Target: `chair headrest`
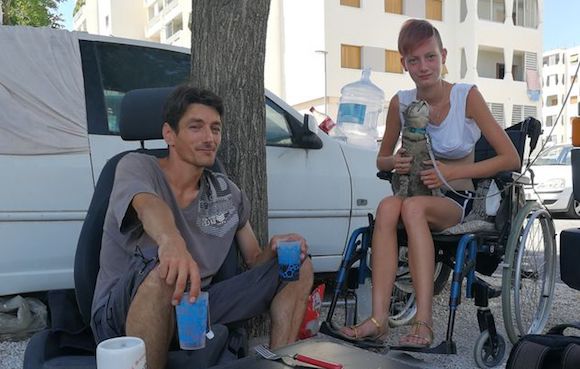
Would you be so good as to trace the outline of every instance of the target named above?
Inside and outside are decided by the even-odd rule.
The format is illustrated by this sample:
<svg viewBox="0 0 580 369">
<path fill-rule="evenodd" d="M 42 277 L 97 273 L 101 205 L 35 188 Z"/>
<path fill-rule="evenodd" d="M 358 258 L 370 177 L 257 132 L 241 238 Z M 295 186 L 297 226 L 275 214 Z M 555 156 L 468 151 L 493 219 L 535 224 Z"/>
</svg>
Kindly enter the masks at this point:
<svg viewBox="0 0 580 369">
<path fill-rule="evenodd" d="M 164 105 L 168 97 L 176 87 L 166 87 L 164 88 L 153 88 L 132 90 L 126 93 L 122 100 L 119 121 L 120 134 L 123 140 L 132 141 L 138 141 L 156 139 L 162 139 L 163 111 Z"/>
</svg>

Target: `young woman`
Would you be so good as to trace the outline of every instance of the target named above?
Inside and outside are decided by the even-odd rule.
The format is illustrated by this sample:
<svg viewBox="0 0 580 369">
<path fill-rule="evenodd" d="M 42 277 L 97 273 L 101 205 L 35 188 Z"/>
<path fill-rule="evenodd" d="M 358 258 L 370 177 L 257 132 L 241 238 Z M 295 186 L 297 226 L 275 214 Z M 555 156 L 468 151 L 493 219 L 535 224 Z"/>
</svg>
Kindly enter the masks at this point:
<svg viewBox="0 0 580 369">
<path fill-rule="evenodd" d="M 402 174 L 408 174 L 412 158 L 401 149 L 395 152 L 395 147 L 402 130 L 402 112 L 405 106 L 415 100 L 425 100 L 430 106 L 430 122 L 427 128 L 438 168 L 441 174 L 454 190 L 468 197 L 473 190 L 472 178 L 489 177 L 500 171 L 517 169 L 520 165 L 518 153 L 503 130 L 492 116 L 477 86 L 466 84 L 452 84 L 442 80 L 441 71 L 448 55 L 437 29 L 425 20 L 410 19 L 404 23 L 399 34 L 398 45 L 402 65 L 417 86 L 414 90 L 399 91 L 391 100 L 387 114 L 385 134 L 378 154 L 377 163 L 378 170 L 393 171 Z M 472 201 L 447 190 L 435 169 L 431 168 L 420 173 L 423 183 L 430 188 L 441 188 L 446 197 L 417 196 L 404 199 L 394 196 L 384 198 L 378 205 L 372 245 L 372 316 L 355 326 L 342 328 L 342 333 L 356 339 L 363 338 L 380 339 L 387 333 L 389 303 L 396 273 L 398 256 L 397 225 L 401 221 L 407 230 L 409 267 L 416 295 L 417 309 L 416 318 L 407 335 L 401 338 L 400 344 L 404 346 L 429 347 L 433 341 L 432 318 L 433 277 L 434 273 L 434 246 L 430 231 L 440 231 L 459 223 L 471 208 Z M 498 154 L 494 157 L 474 164 L 474 146 L 482 133 Z"/>
</svg>

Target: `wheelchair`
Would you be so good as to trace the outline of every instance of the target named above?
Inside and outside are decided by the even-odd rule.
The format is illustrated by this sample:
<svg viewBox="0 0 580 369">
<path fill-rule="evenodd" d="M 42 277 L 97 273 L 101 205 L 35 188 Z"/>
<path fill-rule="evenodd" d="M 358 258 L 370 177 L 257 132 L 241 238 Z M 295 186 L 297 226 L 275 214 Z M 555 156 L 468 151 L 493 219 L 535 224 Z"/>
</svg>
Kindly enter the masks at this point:
<svg viewBox="0 0 580 369">
<path fill-rule="evenodd" d="M 501 297 L 503 321 L 508 338 L 513 344 L 524 334 L 541 333 L 550 313 L 554 292 L 556 273 L 556 254 L 555 229 L 550 213 L 534 201 L 525 201 L 523 185 L 530 182 L 528 178 L 517 172 L 502 172 L 493 177 L 501 193 L 500 205 L 496 215 L 491 217 L 485 215 L 485 210 L 482 218 L 459 224 L 439 233 L 433 233 L 436 268 L 440 275 L 434 280 L 446 283 L 446 270 L 453 270 L 450 290 L 448 323 L 445 339 L 438 345 L 425 349 L 402 347 L 392 347 L 388 349 L 440 354 L 457 354 L 453 333 L 456 311 L 461 302 L 462 286 L 465 279 L 465 298 L 474 299 L 477 309 L 477 318 L 480 334 L 474 346 L 473 356 L 477 365 L 482 368 L 490 368 L 500 364 L 506 352 L 506 341 L 497 331 L 493 315 L 489 307 L 489 299 Z M 360 347 L 373 350 L 386 348 L 383 343 L 369 340 L 350 340 L 340 333 L 332 318 L 339 298 L 345 296 L 356 297 L 356 289 L 371 275 L 369 265 L 374 218 L 369 213 L 369 226 L 356 229 L 351 235 L 343 253 L 329 310 L 325 321 L 321 324 L 320 332 L 352 343 Z M 412 320 L 416 310 L 413 291 L 406 256 L 406 234 L 403 228 L 398 232 L 399 248 L 398 270 L 391 300 L 389 324 L 395 326 L 406 324 Z M 534 150 L 541 131 L 541 123 L 531 117 L 505 130 L 523 160 L 527 139 L 530 143 L 530 153 Z M 496 154 L 483 136 L 477 143 L 475 149 L 475 161 L 484 160 Z M 474 181 L 476 189 L 476 200 L 485 203 L 485 178 Z M 501 274 L 501 287 L 493 285 L 484 277 Z M 383 179 L 390 179 L 390 173 L 378 172 L 378 176 Z M 441 290 L 440 286 L 436 286 L 435 291 Z"/>
</svg>

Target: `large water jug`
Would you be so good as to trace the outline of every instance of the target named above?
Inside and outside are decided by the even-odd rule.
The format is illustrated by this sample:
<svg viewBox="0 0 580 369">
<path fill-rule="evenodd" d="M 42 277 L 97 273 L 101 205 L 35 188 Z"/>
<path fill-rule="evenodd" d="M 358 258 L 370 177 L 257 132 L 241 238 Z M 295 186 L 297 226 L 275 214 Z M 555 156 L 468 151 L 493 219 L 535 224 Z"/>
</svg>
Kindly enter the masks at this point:
<svg viewBox="0 0 580 369">
<path fill-rule="evenodd" d="M 362 76 L 360 80 L 346 85 L 342 88 L 337 120 L 337 124 L 347 136 L 349 142 L 354 144 L 372 148 L 376 148 L 378 136 L 377 124 L 379 119 L 382 115 L 384 103 L 384 91 L 370 81 L 371 68 L 365 67 L 362 72 Z"/>
</svg>

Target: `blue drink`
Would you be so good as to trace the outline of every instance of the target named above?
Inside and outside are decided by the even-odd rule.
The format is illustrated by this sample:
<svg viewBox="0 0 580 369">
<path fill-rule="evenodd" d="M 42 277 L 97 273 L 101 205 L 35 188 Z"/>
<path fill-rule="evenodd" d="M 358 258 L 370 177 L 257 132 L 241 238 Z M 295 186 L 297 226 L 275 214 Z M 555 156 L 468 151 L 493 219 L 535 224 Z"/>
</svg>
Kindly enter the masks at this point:
<svg viewBox="0 0 580 369">
<path fill-rule="evenodd" d="M 299 279 L 299 273 L 301 264 L 300 259 L 301 250 L 300 245 L 300 241 L 278 241 L 277 253 L 279 265 L 279 273 L 280 279 L 287 281 L 295 281 Z"/>
<path fill-rule="evenodd" d="M 189 303 L 189 293 L 185 292 L 182 297 L 180 302 L 176 307 L 176 316 L 180 348 L 184 350 L 194 350 L 204 348 L 207 329 L 208 311 L 208 292 L 201 292 L 193 304 Z"/>
</svg>

